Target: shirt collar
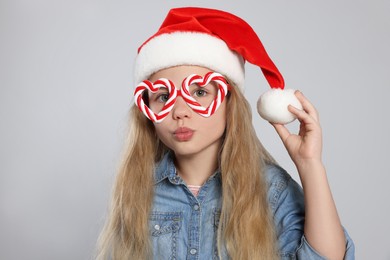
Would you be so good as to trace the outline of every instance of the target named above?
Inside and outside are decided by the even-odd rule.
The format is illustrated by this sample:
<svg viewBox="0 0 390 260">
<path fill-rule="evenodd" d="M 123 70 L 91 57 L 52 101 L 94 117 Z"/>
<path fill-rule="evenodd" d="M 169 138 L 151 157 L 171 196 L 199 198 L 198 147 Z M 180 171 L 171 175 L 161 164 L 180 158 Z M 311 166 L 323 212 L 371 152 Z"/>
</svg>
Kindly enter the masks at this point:
<svg viewBox="0 0 390 260">
<path fill-rule="evenodd" d="M 174 155 L 172 151 L 168 151 L 163 157 L 161 161 L 157 163 L 155 173 L 155 184 L 156 184 L 167 178 L 174 184 L 178 184 L 182 183 L 182 179 L 178 176 L 176 172 L 176 168 L 174 164 Z M 219 168 L 215 173 L 211 175 L 209 179 L 211 179 L 215 177 L 219 179 L 220 179 L 221 176 Z"/>
<path fill-rule="evenodd" d="M 157 163 L 155 173 L 155 183 L 156 185 L 159 181 L 160 182 L 166 178 L 173 179 L 176 177 L 176 169 L 173 160 L 173 153 L 171 152 L 167 152 L 164 156 L 161 161 Z"/>
</svg>

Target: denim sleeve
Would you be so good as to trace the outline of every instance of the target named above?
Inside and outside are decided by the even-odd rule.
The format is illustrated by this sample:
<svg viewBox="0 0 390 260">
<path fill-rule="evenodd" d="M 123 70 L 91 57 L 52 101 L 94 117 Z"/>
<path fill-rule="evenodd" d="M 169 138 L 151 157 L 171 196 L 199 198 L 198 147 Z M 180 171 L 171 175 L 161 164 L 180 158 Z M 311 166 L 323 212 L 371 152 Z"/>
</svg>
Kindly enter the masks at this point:
<svg viewBox="0 0 390 260">
<path fill-rule="evenodd" d="M 274 215 L 274 219 L 279 247 L 281 259 L 327 259 L 322 256 L 311 247 L 305 238 L 304 233 L 305 212 L 303 192 L 302 188 L 281 168 L 277 166 L 272 166 L 267 168 L 267 178 L 269 185 L 269 190 L 268 197 L 272 211 Z M 346 244 L 346 254 L 344 259 L 349 260 L 354 259 L 354 246 L 352 241 L 347 232 L 344 230 L 347 241 Z"/>
</svg>

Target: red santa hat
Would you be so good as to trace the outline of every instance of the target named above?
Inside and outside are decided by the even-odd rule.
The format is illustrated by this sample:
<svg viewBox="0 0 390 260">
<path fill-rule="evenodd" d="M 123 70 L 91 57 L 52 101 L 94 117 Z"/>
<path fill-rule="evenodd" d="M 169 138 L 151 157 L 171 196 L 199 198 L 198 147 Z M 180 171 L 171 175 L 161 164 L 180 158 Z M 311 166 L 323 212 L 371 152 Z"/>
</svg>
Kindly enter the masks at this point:
<svg viewBox="0 0 390 260">
<path fill-rule="evenodd" d="M 244 79 L 245 75 L 244 64 L 247 61 L 259 67 L 263 73 L 271 88 L 259 98 L 257 106 L 259 114 L 268 121 L 278 123 L 287 123 L 292 121 L 296 118 L 287 110 L 288 103 L 300 108 L 300 104 L 294 94 L 293 90 L 284 90 L 284 81 L 281 74 L 268 55 L 260 40 L 250 25 L 240 18 L 232 14 L 220 10 L 192 7 L 171 9 L 158 31 L 139 47 L 135 65 L 134 78 L 136 84 L 148 78 L 154 73 L 162 69 L 180 65 L 196 65 L 209 68 L 228 77 L 240 90 L 244 90 Z"/>
</svg>

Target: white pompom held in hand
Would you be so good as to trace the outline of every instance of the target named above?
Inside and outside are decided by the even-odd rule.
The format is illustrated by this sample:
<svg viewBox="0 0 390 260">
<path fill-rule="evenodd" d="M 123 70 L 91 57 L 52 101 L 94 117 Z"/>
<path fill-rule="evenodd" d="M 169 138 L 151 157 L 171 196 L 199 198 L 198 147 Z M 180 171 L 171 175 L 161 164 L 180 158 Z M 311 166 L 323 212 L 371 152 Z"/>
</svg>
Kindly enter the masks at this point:
<svg viewBox="0 0 390 260">
<path fill-rule="evenodd" d="M 272 123 L 276 123 L 285 124 L 289 123 L 295 120 L 296 118 L 292 113 L 288 111 L 288 105 L 291 105 L 299 109 L 302 109 L 302 105 L 294 94 L 295 90 L 291 89 L 271 89 L 261 95 L 257 103 L 257 110 L 261 117 L 266 120 Z"/>
</svg>

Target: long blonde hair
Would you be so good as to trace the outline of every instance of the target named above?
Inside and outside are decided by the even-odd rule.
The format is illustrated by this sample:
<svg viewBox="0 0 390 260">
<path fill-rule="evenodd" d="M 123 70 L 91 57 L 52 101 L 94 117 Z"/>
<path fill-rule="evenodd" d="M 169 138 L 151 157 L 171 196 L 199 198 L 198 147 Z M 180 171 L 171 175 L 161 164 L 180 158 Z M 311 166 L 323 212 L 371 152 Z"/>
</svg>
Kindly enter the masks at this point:
<svg viewBox="0 0 390 260">
<path fill-rule="evenodd" d="M 264 167 L 266 163 L 275 163 L 272 158 L 260 143 L 253 128 L 250 107 L 244 96 L 233 87 L 227 99 L 227 125 L 220 156 L 220 165 L 222 181 L 222 206 L 218 232 L 218 249 L 226 248 L 228 254 L 231 259 L 277 259 L 277 245 L 273 222 L 267 200 L 267 186 L 264 174 Z M 149 214 L 152 207 L 154 183 L 154 166 L 168 150 L 157 137 L 152 123 L 139 111 L 137 107 L 133 106 L 130 112 L 130 129 L 122 162 L 114 186 L 110 211 L 107 221 L 99 238 L 98 252 L 97 259 L 150 259 L 152 255 L 148 225 Z"/>
</svg>

